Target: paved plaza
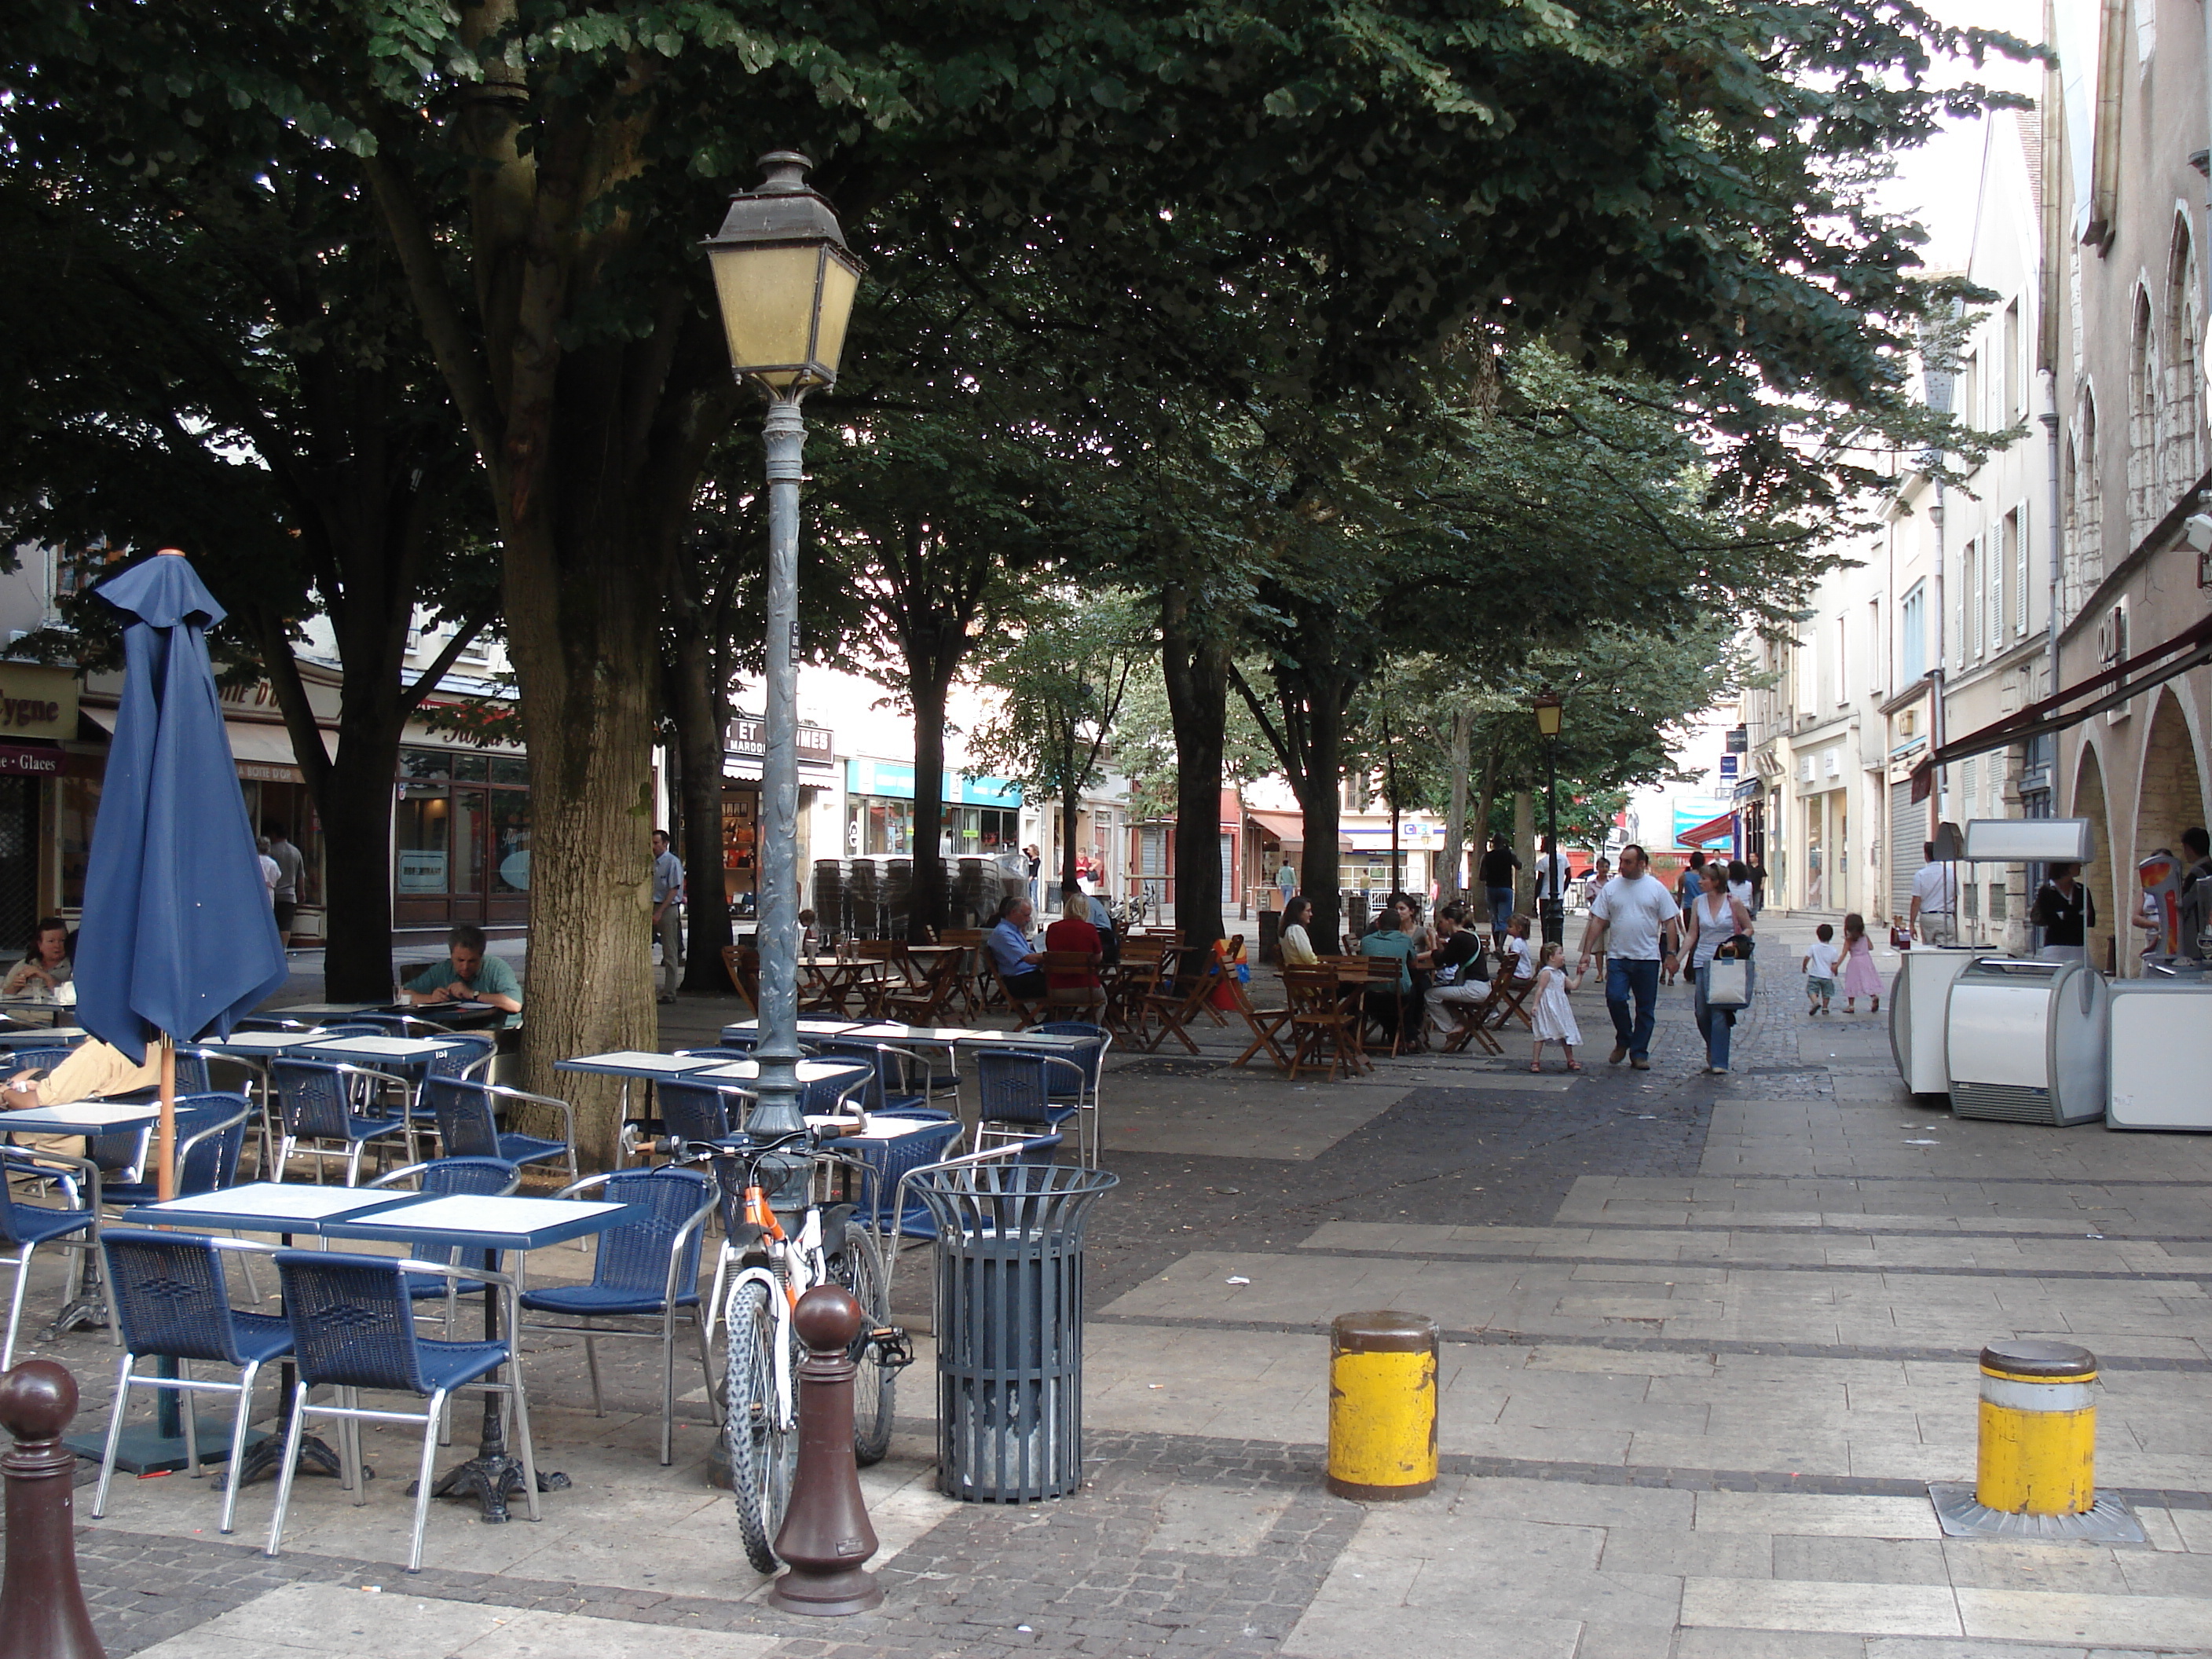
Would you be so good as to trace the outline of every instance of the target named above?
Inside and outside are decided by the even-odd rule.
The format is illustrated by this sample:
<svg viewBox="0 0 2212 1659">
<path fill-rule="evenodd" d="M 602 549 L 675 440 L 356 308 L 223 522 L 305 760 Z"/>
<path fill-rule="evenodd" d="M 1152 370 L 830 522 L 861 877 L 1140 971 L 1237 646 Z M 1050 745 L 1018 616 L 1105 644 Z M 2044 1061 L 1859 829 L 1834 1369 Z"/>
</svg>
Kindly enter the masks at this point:
<svg viewBox="0 0 2212 1659">
<path fill-rule="evenodd" d="M 1652 1071 L 1606 1066 L 1610 1028 L 1592 986 L 1576 999 L 1589 1070 L 1531 1077 L 1523 1039 L 1499 1059 L 1411 1056 L 1338 1084 L 1230 1068 L 1248 1033 L 1199 1025 L 1200 1053 L 1116 1054 L 1104 1093 L 1105 1161 L 1122 1182 L 1097 1208 L 1089 1261 L 1088 1486 L 1071 1498 L 1025 1509 L 964 1506 L 934 1493 L 929 1342 L 903 1380 L 892 1456 L 866 1475 L 887 1597 L 879 1613 L 817 1622 L 768 1609 L 705 1466 L 714 1430 L 696 1364 L 681 1374 L 677 1462 L 660 1468 L 652 1344 L 608 1346 L 609 1414 L 597 1419 L 574 1340 L 538 1336 L 526 1344 L 541 1466 L 570 1476 L 538 1522 L 487 1528 L 459 1504 L 434 1509 L 422 1573 L 406 1574 L 405 1432 L 367 1434 L 375 1479 L 358 1507 L 326 1479 L 299 1482 L 283 1557 L 258 1554 L 273 1489 L 249 1488 L 227 1540 L 207 1482 L 118 1479 L 105 1522 L 81 1519 L 80 1557 L 99 1632 L 116 1659 L 389 1659 L 1064 1653 L 1366 1659 L 1378 1651 L 1562 1659 L 2057 1659 L 2212 1651 L 2211 1142 L 1963 1121 L 1899 1091 L 1881 1018 L 1807 1019 L 1794 960 L 1810 921 L 1767 916 L 1758 1008 L 1739 1030 L 1733 1076 L 1706 1078 L 1684 988 L 1668 990 Z M 2124 1547 L 1944 1540 L 1925 1484 L 1972 1477 L 1979 1346 L 2010 1336 L 2062 1336 L 2100 1357 L 2100 1488 L 2131 1504 L 2149 1542 Z M 1440 1486 L 1425 1499 L 1362 1507 L 1322 1489 L 1329 1319 L 1383 1305 L 1431 1315 L 1443 1329 Z M 82 1332 L 49 1347 L 85 1384 L 81 1431 L 103 1424 L 112 1350 Z M 670 1042 L 709 1034 L 725 1009 L 691 998 L 664 1012 Z M 926 1333 L 928 1273 L 915 1255 L 900 1271 L 901 1316 Z M 586 1274 L 590 1256 L 565 1245 L 538 1253 L 533 1277 Z M 41 1279 L 25 1329 L 56 1297 Z"/>
</svg>

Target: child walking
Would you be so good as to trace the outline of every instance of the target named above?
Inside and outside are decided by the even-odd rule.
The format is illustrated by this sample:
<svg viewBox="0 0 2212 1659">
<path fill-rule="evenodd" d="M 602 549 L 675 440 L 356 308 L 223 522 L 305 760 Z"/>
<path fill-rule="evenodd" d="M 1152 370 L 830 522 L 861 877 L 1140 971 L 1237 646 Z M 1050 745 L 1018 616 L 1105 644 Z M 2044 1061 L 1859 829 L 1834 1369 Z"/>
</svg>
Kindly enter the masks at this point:
<svg viewBox="0 0 2212 1659">
<path fill-rule="evenodd" d="M 1568 993 L 1580 988 L 1581 976 L 1570 976 L 1564 967 L 1565 946 L 1556 943 L 1545 945 L 1533 995 L 1532 1053 L 1531 1073 L 1541 1073 L 1541 1053 L 1547 1041 L 1559 1042 L 1565 1054 L 1565 1070 L 1577 1073 L 1583 1068 L 1574 1055 L 1583 1039 L 1568 1000 Z"/>
<path fill-rule="evenodd" d="M 1833 943 L 1834 927 L 1824 922 L 1816 928 L 1816 939 L 1802 958 L 1801 966 L 1808 975 L 1806 984 L 1808 1002 L 1808 1014 L 1827 1014 L 1836 989 L 1836 971 L 1840 955 Z"/>
<path fill-rule="evenodd" d="M 1848 913 L 1844 918 L 1843 951 L 1844 973 L 1842 985 L 1847 1017 L 1854 1013 L 1856 999 L 1863 994 L 1870 998 L 1870 1012 L 1878 1013 L 1883 986 L 1879 969 L 1875 966 L 1863 918 L 1857 913 Z"/>
</svg>

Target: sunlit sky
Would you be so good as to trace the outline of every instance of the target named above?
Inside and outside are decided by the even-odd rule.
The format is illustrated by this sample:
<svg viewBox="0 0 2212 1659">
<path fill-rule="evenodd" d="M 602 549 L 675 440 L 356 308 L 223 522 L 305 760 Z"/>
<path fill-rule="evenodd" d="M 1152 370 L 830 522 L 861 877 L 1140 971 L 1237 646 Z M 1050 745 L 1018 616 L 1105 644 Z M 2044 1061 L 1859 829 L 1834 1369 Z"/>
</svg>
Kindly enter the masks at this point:
<svg viewBox="0 0 2212 1659">
<path fill-rule="evenodd" d="M 1931 233 L 1924 258 L 1932 269 L 1963 267 L 1971 245 L 1975 198 L 1984 140 L 1984 122 L 1971 120 L 1954 123 L 1930 143 L 1900 158 L 1899 174 L 1885 194 L 1891 206 L 1919 218 Z M 1922 0 L 1926 10 L 1949 24 L 2002 29 L 2033 40 L 2040 35 L 2042 6 L 2034 0 Z M 2042 66 L 1993 57 L 1978 71 L 1969 64 L 1953 64 L 1942 79 L 1950 85 L 1972 81 L 2037 96 L 2041 92 Z"/>
</svg>

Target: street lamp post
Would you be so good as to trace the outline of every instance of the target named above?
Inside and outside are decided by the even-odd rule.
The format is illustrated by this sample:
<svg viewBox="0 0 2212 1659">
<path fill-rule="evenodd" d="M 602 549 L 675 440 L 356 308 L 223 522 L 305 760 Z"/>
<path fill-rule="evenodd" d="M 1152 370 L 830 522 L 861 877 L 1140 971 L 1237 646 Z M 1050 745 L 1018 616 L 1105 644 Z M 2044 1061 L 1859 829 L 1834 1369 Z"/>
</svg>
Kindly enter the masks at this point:
<svg viewBox="0 0 2212 1659">
<path fill-rule="evenodd" d="M 760 988 L 757 1098 L 745 1127 L 770 1136 L 804 1129 L 797 1071 L 798 928 L 796 697 L 798 511 L 804 428 L 800 404 L 809 389 L 833 386 L 862 266 L 844 245 L 841 227 L 828 202 L 806 184 L 807 156 L 780 150 L 761 159 L 766 179 L 757 191 L 733 194 L 720 230 L 706 244 L 734 375 L 762 385 L 771 398 L 764 426 L 769 514 L 759 924 Z"/>
<path fill-rule="evenodd" d="M 1564 908 L 1559 889 L 1559 851 L 1557 821 L 1556 750 L 1563 723 L 1563 706 L 1558 696 L 1547 689 L 1534 698 L 1533 707 L 1539 734 L 1546 739 L 1547 781 L 1547 832 L 1548 851 L 1544 868 L 1547 890 L 1539 899 L 1543 944 L 1564 944 Z"/>
</svg>

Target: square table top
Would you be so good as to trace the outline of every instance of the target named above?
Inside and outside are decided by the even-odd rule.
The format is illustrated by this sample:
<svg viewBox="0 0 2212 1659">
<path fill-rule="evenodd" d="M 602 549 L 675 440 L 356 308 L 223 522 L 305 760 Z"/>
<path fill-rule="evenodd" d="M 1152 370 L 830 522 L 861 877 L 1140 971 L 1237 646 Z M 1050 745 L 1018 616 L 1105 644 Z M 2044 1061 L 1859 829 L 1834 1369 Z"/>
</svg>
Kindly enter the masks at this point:
<svg viewBox="0 0 2212 1659">
<path fill-rule="evenodd" d="M 299 1004 L 264 1010 L 270 1016 L 307 1018 L 332 1017 L 366 1012 L 387 1012 L 392 1011 L 392 1004 L 379 1002 L 324 1002 Z"/>
<path fill-rule="evenodd" d="M 63 1041 L 76 1041 L 88 1035 L 82 1027 L 49 1025 L 43 1027 L 25 1026 L 10 1029 L 0 1028 L 0 1047 L 42 1047 Z"/>
<path fill-rule="evenodd" d="M 450 1039 L 364 1035 L 343 1037 L 312 1040 L 300 1046 L 316 1055 L 330 1054 L 353 1055 L 381 1059 L 421 1060 L 452 1047 Z"/>
<path fill-rule="evenodd" d="M 886 1042 L 909 1042 L 957 1048 L 1023 1047 L 1042 1051 L 1078 1048 L 1094 1040 L 1071 1036 L 966 1028 L 922 1028 L 891 1023 L 881 1023 L 857 1029 L 848 1035 L 862 1039 L 878 1038 Z"/>
<path fill-rule="evenodd" d="M 796 1022 L 795 1030 L 801 1036 L 834 1036 L 858 1030 L 866 1022 L 801 1019 Z M 759 1022 L 756 1019 L 726 1024 L 720 1029 L 724 1040 L 738 1037 L 757 1037 Z"/>
<path fill-rule="evenodd" d="M 159 1102 L 114 1102 L 85 1101 L 8 1111 L 0 1116 L 0 1129 L 9 1133 L 82 1133 L 134 1127 L 156 1121 L 160 1114 Z"/>
<path fill-rule="evenodd" d="M 669 1054 L 647 1051 L 614 1051 L 605 1054 L 579 1056 L 556 1062 L 555 1070 L 611 1076 L 651 1078 L 680 1076 L 704 1070 L 719 1063 L 717 1057 Z"/>
<path fill-rule="evenodd" d="M 857 1060 L 800 1060 L 795 1067 L 799 1082 L 809 1083 L 866 1069 L 868 1062 Z M 757 1060 L 738 1060 L 712 1065 L 686 1080 L 716 1080 L 743 1081 L 757 1079 L 760 1073 Z"/>
<path fill-rule="evenodd" d="M 333 1219 L 322 1226 L 324 1236 L 422 1244 L 451 1244 L 487 1251 L 529 1250 L 602 1231 L 617 1224 L 629 1205 L 526 1197 L 459 1195 L 428 1198 L 407 1194 L 408 1201 L 387 1210 Z"/>
<path fill-rule="evenodd" d="M 127 1218 L 138 1224 L 191 1224 L 233 1231 L 290 1233 L 319 1233 L 344 1216 L 390 1208 L 418 1200 L 418 1194 L 396 1190 L 332 1187 L 299 1183 L 251 1182 L 216 1192 L 134 1207 Z"/>
</svg>

